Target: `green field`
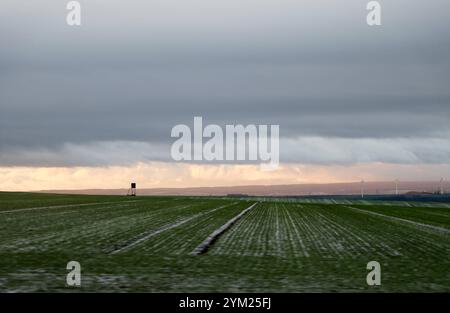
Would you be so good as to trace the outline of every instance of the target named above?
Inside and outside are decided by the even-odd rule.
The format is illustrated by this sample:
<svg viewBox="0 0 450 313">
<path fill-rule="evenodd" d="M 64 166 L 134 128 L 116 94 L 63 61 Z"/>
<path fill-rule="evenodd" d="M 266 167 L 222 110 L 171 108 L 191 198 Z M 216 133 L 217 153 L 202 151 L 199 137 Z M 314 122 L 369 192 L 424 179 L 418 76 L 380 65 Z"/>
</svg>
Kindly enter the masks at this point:
<svg viewBox="0 0 450 313">
<path fill-rule="evenodd" d="M 298 201 L 272 201 L 217 198 L 84 196 L 16 193 L 0 193 L 0 292 L 126 292 L 131 291 L 154 292 L 408 292 L 450 292 L 450 209 L 448 204 L 422 205 L 348 202 L 342 203 L 309 203 Z M 204 254 L 194 255 L 194 250 L 214 232 L 254 203 L 258 203 L 213 241 Z M 79 261 L 82 269 L 82 286 L 77 288 L 66 286 L 66 264 L 72 260 Z M 366 281 L 368 261 L 377 261 L 381 264 L 382 286 L 368 286 Z"/>
</svg>

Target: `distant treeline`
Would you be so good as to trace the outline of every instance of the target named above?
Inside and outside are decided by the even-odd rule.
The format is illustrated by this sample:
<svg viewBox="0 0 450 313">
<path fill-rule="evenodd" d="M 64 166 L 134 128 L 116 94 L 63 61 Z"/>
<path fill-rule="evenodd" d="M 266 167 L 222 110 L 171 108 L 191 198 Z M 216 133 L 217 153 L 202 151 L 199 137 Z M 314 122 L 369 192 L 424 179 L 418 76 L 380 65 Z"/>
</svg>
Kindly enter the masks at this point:
<svg viewBox="0 0 450 313">
<path fill-rule="evenodd" d="M 364 198 L 361 198 L 361 195 L 322 195 L 300 196 L 287 196 L 284 198 L 305 199 L 324 199 L 347 200 L 366 200 L 370 201 L 374 200 L 393 201 L 402 201 L 429 202 L 450 202 L 450 194 L 446 194 L 442 195 L 438 194 L 402 194 L 400 195 L 364 195 Z"/>
</svg>

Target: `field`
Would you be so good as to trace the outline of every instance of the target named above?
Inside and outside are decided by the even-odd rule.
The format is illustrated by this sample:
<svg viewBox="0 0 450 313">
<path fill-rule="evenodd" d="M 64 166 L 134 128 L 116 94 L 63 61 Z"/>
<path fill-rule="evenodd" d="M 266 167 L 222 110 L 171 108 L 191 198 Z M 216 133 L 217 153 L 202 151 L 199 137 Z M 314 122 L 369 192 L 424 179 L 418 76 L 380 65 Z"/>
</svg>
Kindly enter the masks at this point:
<svg viewBox="0 0 450 313">
<path fill-rule="evenodd" d="M 124 292 L 128 291 L 151 292 L 433 292 L 450 292 L 450 206 L 446 204 L 421 204 L 348 201 L 340 202 L 218 198 L 77 196 L 18 193 L 0 193 L 0 292 Z M 81 263 L 82 285 L 78 288 L 66 286 L 67 263 L 72 260 Z M 381 265 L 382 285 L 369 287 L 366 282 L 368 261 L 378 261 Z"/>
</svg>

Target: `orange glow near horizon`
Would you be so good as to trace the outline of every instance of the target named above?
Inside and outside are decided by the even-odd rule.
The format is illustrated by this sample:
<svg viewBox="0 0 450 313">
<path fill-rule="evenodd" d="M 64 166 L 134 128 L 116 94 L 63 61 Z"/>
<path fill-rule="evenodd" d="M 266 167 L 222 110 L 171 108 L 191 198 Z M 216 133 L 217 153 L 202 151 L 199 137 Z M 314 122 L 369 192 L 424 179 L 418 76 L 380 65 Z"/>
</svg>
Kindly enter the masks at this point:
<svg viewBox="0 0 450 313">
<path fill-rule="evenodd" d="M 7 191 L 23 191 L 69 189 L 107 189 L 126 188 L 131 181 L 137 181 L 139 188 L 170 188 L 257 185 L 304 184 L 348 182 L 354 182 L 363 179 L 367 181 L 386 181 L 398 178 L 402 180 L 437 180 L 444 171 L 449 172 L 450 165 L 403 165 L 375 163 L 348 165 L 321 165 L 281 164 L 277 170 L 271 171 L 261 171 L 259 165 L 207 165 L 179 163 L 150 162 L 148 163 L 140 163 L 130 166 L 88 167 L 0 167 L 0 190 Z"/>
</svg>

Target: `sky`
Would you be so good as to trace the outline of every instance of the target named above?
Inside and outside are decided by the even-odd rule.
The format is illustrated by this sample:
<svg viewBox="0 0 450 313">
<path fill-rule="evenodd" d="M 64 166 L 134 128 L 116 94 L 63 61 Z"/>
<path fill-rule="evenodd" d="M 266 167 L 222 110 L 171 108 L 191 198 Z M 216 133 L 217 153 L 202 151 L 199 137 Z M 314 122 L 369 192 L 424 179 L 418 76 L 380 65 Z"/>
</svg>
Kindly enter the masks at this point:
<svg viewBox="0 0 450 313">
<path fill-rule="evenodd" d="M 2 0 L 0 9 L 0 190 L 23 190 L 127 187 L 135 179 L 141 187 L 177 187 L 222 185 L 308 183 L 368 180 L 437 180 L 450 171 L 450 18 L 450 2 L 443 0 L 415 1 L 408 0 L 380 1 L 382 9 L 382 26 L 370 27 L 366 24 L 366 0 L 214 0 L 149 0 L 145 1 L 81 0 L 81 26 L 71 27 L 66 24 L 66 0 Z M 278 170 L 263 173 L 255 164 L 221 163 L 179 163 L 170 158 L 171 128 L 178 124 L 192 125 L 194 116 L 202 116 L 205 124 L 280 124 L 280 166 Z"/>
</svg>

